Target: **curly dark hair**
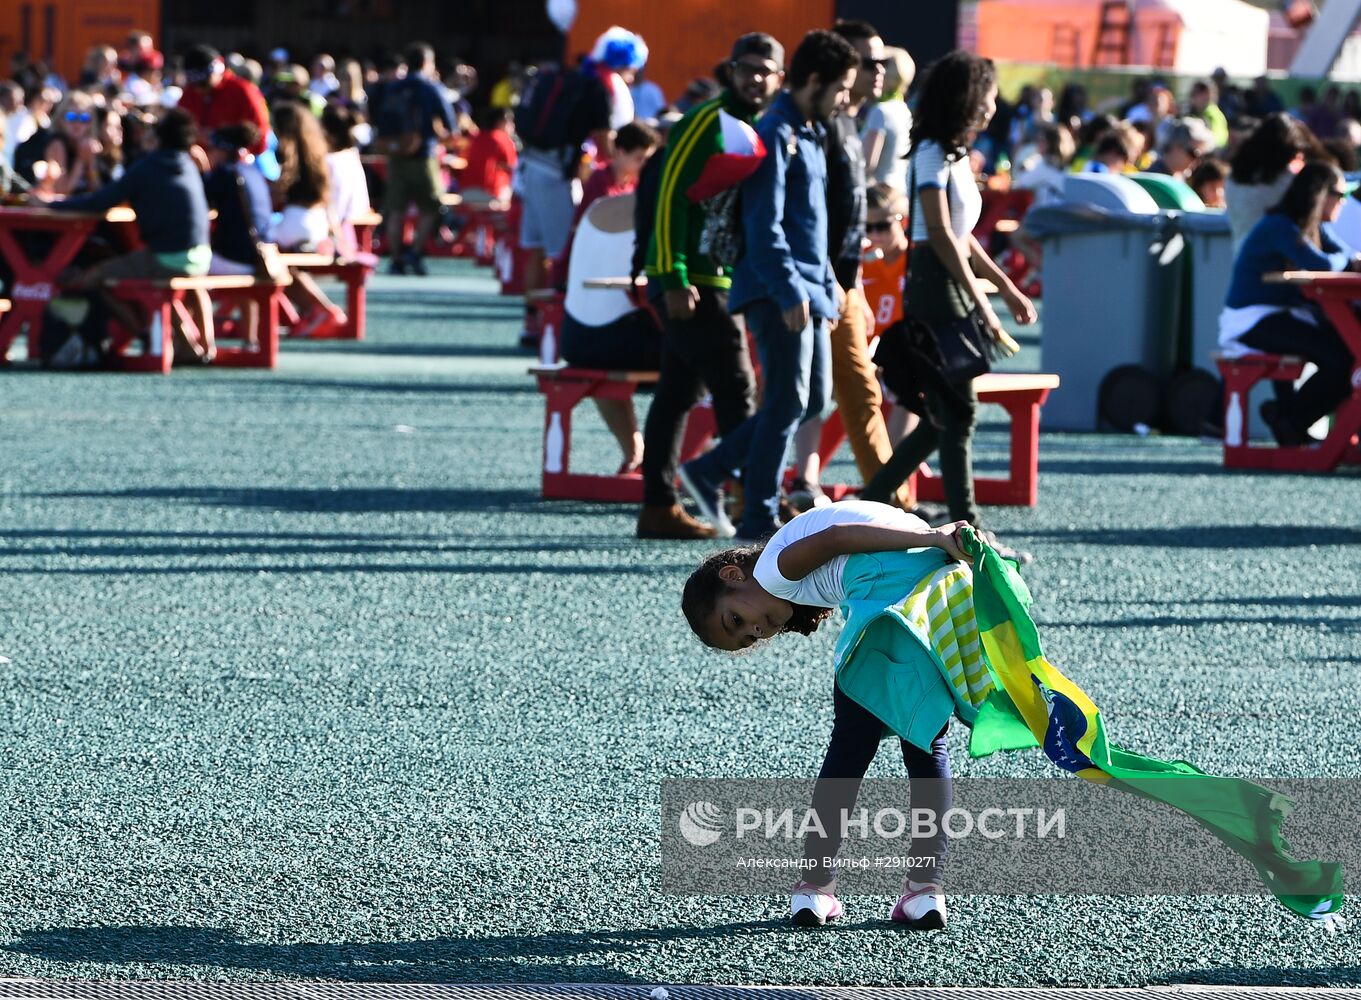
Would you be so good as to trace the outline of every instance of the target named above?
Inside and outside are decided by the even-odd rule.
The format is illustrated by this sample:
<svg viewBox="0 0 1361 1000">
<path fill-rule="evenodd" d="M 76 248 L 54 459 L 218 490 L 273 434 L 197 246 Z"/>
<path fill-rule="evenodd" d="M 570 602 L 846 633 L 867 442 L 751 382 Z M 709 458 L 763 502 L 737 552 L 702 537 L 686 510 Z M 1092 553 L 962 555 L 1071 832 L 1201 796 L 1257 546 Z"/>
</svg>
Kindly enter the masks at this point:
<svg viewBox="0 0 1361 1000">
<path fill-rule="evenodd" d="M 920 88 L 914 122 L 911 132 L 911 142 L 914 148 L 925 139 L 933 141 L 949 154 L 965 147 L 969 132 L 977 123 L 988 93 L 996 84 L 996 70 L 992 61 L 963 50 L 954 50 L 943 56 L 928 69 Z"/>
<path fill-rule="evenodd" d="M 1284 112 L 1275 112 L 1264 117 L 1254 131 L 1240 144 L 1231 161 L 1232 179 L 1239 184 L 1268 184 L 1274 182 L 1298 154 L 1303 153 L 1310 159 L 1321 158 L 1321 149 L 1316 138 L 1306 125 Z"/>
<path fill-rule="evenodd" d="M 824 86 L 835 84 L 851 69 L 860 67 L 860 58 L 856 50 L 846 39 L 831 31 L 819 29 L 809 32 L 800 43 L 791 60 L 788 75 L 789 89 L 797 89 L 803 86 L 813 74 L 817 74 Z"/>
<path fill-rule="evenodd" d="M 706 645 L 712 647 L 706 634 L 707 620 L 714 610 L 718 596 L 729 586 L 718 574 L 725 566 L 737 566 L 750 575 L 764 548 L 762 544 L 726 549 L 707 558 L 688 578 L 682 594 L 682 610 L 693 632 Z M 833 613 L 830 608 L 793 604 L 793 614 L 782 631 L 810 635 Z"/>
</svg>

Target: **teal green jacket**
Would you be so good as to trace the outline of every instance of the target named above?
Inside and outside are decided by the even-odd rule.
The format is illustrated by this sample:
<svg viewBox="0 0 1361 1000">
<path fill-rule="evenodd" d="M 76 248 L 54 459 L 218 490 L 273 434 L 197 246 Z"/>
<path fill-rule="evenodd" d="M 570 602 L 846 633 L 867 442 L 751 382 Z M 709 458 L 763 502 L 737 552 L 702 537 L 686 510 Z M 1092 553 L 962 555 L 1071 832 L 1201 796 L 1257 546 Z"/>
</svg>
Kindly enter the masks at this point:
<svg viewBox="0 0 1361 1000">
<path fill-rule="evenodd" d="M 840 609 L 846 622 L 835 652 L 836 682 L 844 693 L 879 718 L 887 726 L 884 737 L 897 735 L 925 751 L 954 713 L 971 725 L 977 710 L 959 698 L 947 680 L 946 667 L 932 647 L 928 637 L 900 612 L 901 605 L 923 579 L 937 571 L 949 560 L 940 549 L 851 555 L 842 574 L 846 598 Z"/>
</svg>

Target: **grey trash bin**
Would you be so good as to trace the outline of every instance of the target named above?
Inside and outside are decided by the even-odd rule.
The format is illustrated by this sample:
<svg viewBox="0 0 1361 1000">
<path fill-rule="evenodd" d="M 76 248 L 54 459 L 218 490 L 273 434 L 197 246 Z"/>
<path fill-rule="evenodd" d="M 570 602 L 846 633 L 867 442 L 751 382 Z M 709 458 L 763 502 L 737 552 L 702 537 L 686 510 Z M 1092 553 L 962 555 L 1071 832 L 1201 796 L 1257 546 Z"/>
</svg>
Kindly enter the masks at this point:
<svg viewBox="0 0 1361 1000">
<path fill-rule="evenodd" d="M 1149 386 L 1164 386 L 1176 367 L 1178 309 L 1182 280 L 1182 242 L 1176 233 L 1175 213 L 1160 212 L 1145 191 L 1126 178 L 1075 174 L 1067 185 L 1065 202 L 1032 210 L 1026 218 L 1026 230 L 1043 242 L 1044 313 L 1041 340 L 1041 369 L 1061 376 L 1063 389 L 1048 400 L 1042 418 L 1049 429 L 1088 431 L 1102 429 L 1098 406 L 1102 383 L 1113 369 L 1134 365 L 1147 370 Z"/>
<path fill-rule="evenodd" d="M 1193 279 L 1191 290 L 1189 364 L 1220 377 L 1214 357 L 1219 351 L 1219 316 L 1224 306 L 1232 274 L 1235 256 L 1227 215 L 1221 212 L 1208 211 L 1183 214 L 1179 224 L 1186 240 Z M 1255 440 L 1271 440 L 1270 432 L 1258 414 L 1258 404 L 1272 397 L 1270 385 L 1264 382 L 1255 387 L 1249 409 L 1248 435 Z"/>
<path fill-rule="evenodd" d="M 1217 374 L 1217 367 L 1213 359 L 1218 350 L 1218 320 L 1226 299 L 1234 262 L 1234 250 L 1227 215 L 1221 212 L 1188 212 L 1181 216 L 1180 226 L 1187 243 L 1193 278 L 1190 294 L 1191 338 L 1189 364 Z"/>
</svg>

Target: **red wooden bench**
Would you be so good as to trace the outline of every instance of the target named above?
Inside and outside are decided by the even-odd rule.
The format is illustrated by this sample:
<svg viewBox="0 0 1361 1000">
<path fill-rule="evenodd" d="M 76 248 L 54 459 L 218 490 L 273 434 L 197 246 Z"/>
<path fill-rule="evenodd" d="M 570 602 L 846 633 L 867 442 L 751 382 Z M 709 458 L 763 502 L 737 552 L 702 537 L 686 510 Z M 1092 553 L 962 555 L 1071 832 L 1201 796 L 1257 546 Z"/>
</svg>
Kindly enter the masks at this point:
<svg viewBox="0 0 1361 1000">
<path fill-rule="evenodd" d="M 975 477 L 977 502 L 992 505 L 1034 506 L 1037 502 L 1040 410 L 1049 393 L 1060 384 L 1059 375 L 1048 374 L 989 373 L 974 380 L 974 387 L 980 403 L 992 403 L 1002 406 L 1010 417 L 1010 465 L 1007 477 Z M 845 440 L 845 433 L 838 413 L 834 412 L 824 424 L 819 447 L 820 462 L 824 468 Z M 943 486 L 939 477 L 914 474 L 912 488 L 917 499 L 937 502 L 945 500 Z M 849 489 L 823 486 L 836 500 L 853 492 Z"/>
<path fill-rule="evenodd" d="M 353 230 L 357 251 L 366 254 L 374 254 L 374 240 L 375 234 L 382 225 L 382 217 L 378 212 L 371 210 L 367 213 L 353 219 L 345 224 Z"/>
<path fill-rule="evenodd" d="M 370 253 L 351 260 L 342 260 L 327 254 L 305 253 L 283 253 L 278 256 L 281 263 L 292 269 L 303 270 L 312 275 L 335 277 L 346 286 L 346 324 L 335 332 L 324 337 L 330 339 L 364 340 L 366 328 L 367 286 L 377 260 Z M 289 303 L 282 303 L 291 325 L 297 322 L 297 315 Z"/>
<path fill-rule="evenodd" d="M 539 365 L 530 369 L 546 402 L 542 484 L 542 496 L 546 499 L 567 499 L 608 502 L 641 503 L 644 496 L 641 474 L 595 474 L 572 472 L 571 465 L 572 414 L 577 405 L 587 398 L 630 400 L 639 385 L 654 384 L 658 378 L 658 372 L 610 371 L 574 368 L 561 365 Z M 714 433 L 713 412 L 706 400 L 691 409 L 687 422 L 681 457 L 682 462 L 697 456 Z"/>
<path fill-rule="evenodd" d="M 467 216 L 467 222 L 458 235 L 456 246 L 463 248 L 462 253 L 470 254 L 479 266 L 495 266 L 496 248 L 500 235 L 508 231 L 508 213 L 505 205 L 499 202 L 475 203 L 464 199 L 460 210 Z"/>
<path fill-rule="evenodd" d="M 537 334 L 539 341 L 539 360 L 541 365 L 557 365 L 561 360 L 561 340 L 562 328 L 565 318 L 565 295 L 555 289 L 539 289 L 529 295 L 526 300 L 535 306 L 534 311 L 526 313 L 528 333 Z"/>
<path fill-rule="evenodd" d="M 1250 439 L 1250 396 L 1252 388 L 1261 381 L 1295 381 L 1302 375 L 1305 361 L 1300 357 L 1258 353 L 1252 353 L 1234 358 L 1219 356 L 1215 359 L 1225 385 L 1225 405 L 1223 454 L 1225 468 L 1234 468 L 1302 472 L 1323 472 L 1332 470 L 1340 464 L 1361 462 L 1361 454 L 1356 433 L 1335 432 L 1322 442 L 1296 447 L 1282 447 L 1270 442 L 1255 446 Z M 1361 416 L 1361 387 L 1353 377 L 1357 390 L 1337 413 L 1350 419 Z"/>
<path fill-rule="evenodd" d="M 259 349 L 218 347 L 214 364 L 218 366 L 272 368 L 277 366 L 279 335 L 279 299 L 286 284 L 248 275 L 230 276 L 177 277 L 166 279 L 133 279 L 111 280 L 105 284 L 116 296 L 137 304 L 159 320 L 159 343 L 151 345 L 151 351 L 141 356 L 127 356 L 125 352 L 140 332 L 115 327 L 111 350 L 125 371 L 170 373 L 174 358 L 173 324 L 178 320 L 188 337 L 202 340 L 198 322 L 184 300 L 189 291 L 206 291 L 211 298 L 254 301 L 260 309 Z"/>
<path fill-rule="evenodd" d="M 493 266 L 500 285 L 500 294 L 507 296 L 518 296 L 524 294 L 524 281 L 527 261 L 529 252 L 519 245 L 517 233 L 511 229 L 498 235 L 493 252 Z"/>
</svg>

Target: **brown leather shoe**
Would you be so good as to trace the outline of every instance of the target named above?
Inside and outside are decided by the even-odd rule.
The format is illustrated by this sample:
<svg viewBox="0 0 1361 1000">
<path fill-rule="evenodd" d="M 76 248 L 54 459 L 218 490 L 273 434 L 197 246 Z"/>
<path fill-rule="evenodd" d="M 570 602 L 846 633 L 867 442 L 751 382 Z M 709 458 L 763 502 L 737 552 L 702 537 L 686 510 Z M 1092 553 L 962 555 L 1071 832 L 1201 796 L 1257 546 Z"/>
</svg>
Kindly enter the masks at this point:
<svg viewBox="0 0 1361 1000">
<path fill-rule="evenodd" d="M 689 515 L 679 504 L 673 504 L 668 507 L 659 505 L 644 505 L 637 521 L 636 536 L 643 539 L 696 540 L 714 539 L 718 536 L 716 530 Z"/>
</svg>

